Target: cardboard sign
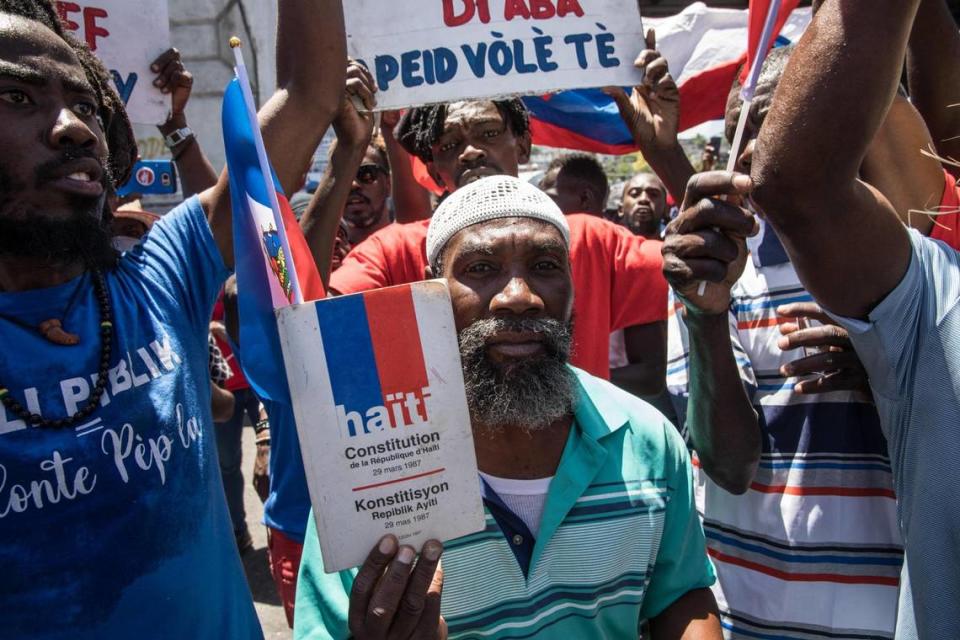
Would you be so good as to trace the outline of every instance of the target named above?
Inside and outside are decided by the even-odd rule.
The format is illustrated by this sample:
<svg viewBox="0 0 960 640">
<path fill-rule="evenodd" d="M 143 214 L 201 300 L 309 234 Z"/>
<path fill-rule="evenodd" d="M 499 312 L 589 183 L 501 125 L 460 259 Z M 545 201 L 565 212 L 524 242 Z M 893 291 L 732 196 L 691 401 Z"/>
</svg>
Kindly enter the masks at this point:
<svg viewBox="0 0 960 640">
<path fill-rule="evenodd" d="M 632 63 L 645 46 L 637 0 L 407 0 L 353 0 L 344 3 L 349 56 L 364 62 L 373 75 L 378 87 L 378 109 L 392 109 L 462 99 L 545 93 L 556 90 L 614 85 L 633 86 L 643 79 Z"/>
<path fill-rule="evenodd" d="M 131 122 L 143 124 L 158 124 L 165 121 L 169 110 L 169 99 L 152 85 L 155 75 L 150 69 L 150 63 L 170 47 L 170 39 L 167 0 L 98 0 L 80 1 L 58 0 L 56 6 L 61 19 L 74 37 L 85 42 L 110 71 L 116 90 L 125 103 Z"/>
<path fill-rule="evenodd" d="M 484 529 L 485 520 L 450 296 L 443 281 L 429 281 L 292 306 L 278 311 L 278 325 L 309 490 L 326 571 L 332 572 L 361 565 L 383 534 L 393 533 L 401 542 L 419 548 L 429 539 L 449 540 Z"/>
</svg>

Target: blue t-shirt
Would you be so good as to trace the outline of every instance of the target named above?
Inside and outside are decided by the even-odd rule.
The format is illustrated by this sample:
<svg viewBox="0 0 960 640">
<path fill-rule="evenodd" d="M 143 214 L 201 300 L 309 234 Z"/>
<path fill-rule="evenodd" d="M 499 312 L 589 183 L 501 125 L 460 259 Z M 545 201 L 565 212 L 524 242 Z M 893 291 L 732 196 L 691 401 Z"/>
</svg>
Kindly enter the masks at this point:
<svg viewBox="0 0 960 640">
<path fill-rule="evenodd" d="M 114 320 L 109 379 L 100 407 L 80 426 L 61 430 L 27 427 L 0 405 L 0 636 L 37 639 L 172 638 L 263 638 L 236 548 L 225 502 L 214 443 L 207 352 L 208 324 L 215 295 L 227 273 L 197 198 L 192 198 L 157 223 L 141 247 L 123 257 L 117 269 L 105 273 Z M 100 355 L 99 310 L 89 274 L 53 288 L 0 294 L 0 381 L 20 403 L 52 420 L 71 415 L 84 403 L 95 383 Z M 55 346 L 30 327 L 52 317 L 63 318 L 64 327 L 82 338 L 78 346 Z"/>
<path fill-rule="evenodd" d="M 311 505 L 295 421 L 291 407 L 284 403 L 265 400 L 264 405 L 269 416 L 271 437 L 270 470 L 270 494 L 264 506 L 264 521 L 267 526 L 280 531 L 290 538 L 300 543 L 304 541 Z"/>
</svg>

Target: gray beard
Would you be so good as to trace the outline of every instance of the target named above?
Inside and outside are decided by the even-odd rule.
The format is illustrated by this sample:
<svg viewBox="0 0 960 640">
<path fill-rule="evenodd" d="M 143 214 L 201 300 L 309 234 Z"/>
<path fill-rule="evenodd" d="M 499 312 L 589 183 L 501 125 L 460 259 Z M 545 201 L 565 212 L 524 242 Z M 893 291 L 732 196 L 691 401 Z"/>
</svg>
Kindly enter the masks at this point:
<svg viewBox="0 0 960 640">
<path fill-rule="evenodd" d="M 566 365 L 572 345 L 572 324 L 552 319 L 527 319 L 518 320 L 494 319 L 478 320 L 458 333 L 468 405 L 473 423 L 497 432 L 507 426 L 519 426 L 526 431 L 540 430 L 572 413 L 576 401 L 577 389 L 575 375 Z M 492 361 L 487 352 L 487 342 L 495 334 L 505 330 L 538 332 L 545 337 L 546 354 L 505 367 Z"/>
</svg>

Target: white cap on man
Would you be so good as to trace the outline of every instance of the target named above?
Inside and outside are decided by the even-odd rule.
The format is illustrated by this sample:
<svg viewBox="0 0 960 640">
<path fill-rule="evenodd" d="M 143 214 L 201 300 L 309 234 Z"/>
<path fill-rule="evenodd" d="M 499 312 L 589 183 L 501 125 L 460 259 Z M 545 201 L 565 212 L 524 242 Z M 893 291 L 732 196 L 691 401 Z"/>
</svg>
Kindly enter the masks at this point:
<svg viewBox="0 0 960 640">
<path fill-rule="evenodd" d="M 447 197 L 436 210 L 429 225 L 426 244 L 428 263 L 432 265 L 450 240 L 460 231 L 468 227 L 492 220 L 519 217 L 537 219 L 555 226 L 561 233 L 565 243 L 569 246 L 569 227 L 563 213 L 551 198 L 532 184 L 514 177 L 501 175 L 483 178 L 459 189 Z"/>
</svg>

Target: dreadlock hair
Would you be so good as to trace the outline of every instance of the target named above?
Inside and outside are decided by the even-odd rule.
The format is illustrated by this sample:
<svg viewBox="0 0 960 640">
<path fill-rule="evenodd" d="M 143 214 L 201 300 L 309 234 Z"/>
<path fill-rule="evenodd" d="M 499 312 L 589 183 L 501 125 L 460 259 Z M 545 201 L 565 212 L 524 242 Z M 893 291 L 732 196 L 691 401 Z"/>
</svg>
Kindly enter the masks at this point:
<svg viewBox="0 0 960 640">
<path fill-rule="evenodd" d="M 410 108 L 401 118 L 394 131 L 395 138 L 407 152 L 418 157 L 425 163 L 433 160 L 431 147 L 442 134 L 449 104 L 447 103 Z M 529 112 L 519 98 L 492 101 L 516 137 L 526 135 L 529 130 Z"/>
<path fill-rule="evenodd" d="M 100 60 L 92 54 L 86 45 L 78 41 L 69 34 L 60 18 L 53 0 L 0 0 L 0 14 L 14 15 L 43 24 L 56 34 L 73 49 L 79 60 L 89 81 L 95 92 L 98 104 L 98 115 L 105 133 L 109 156 L 107 167 L 115 187 L 124 184 L 129 177 L 138 155 L 135 137 L 123 103 L 113 87 L 110 75 Z"/>
</svg>

